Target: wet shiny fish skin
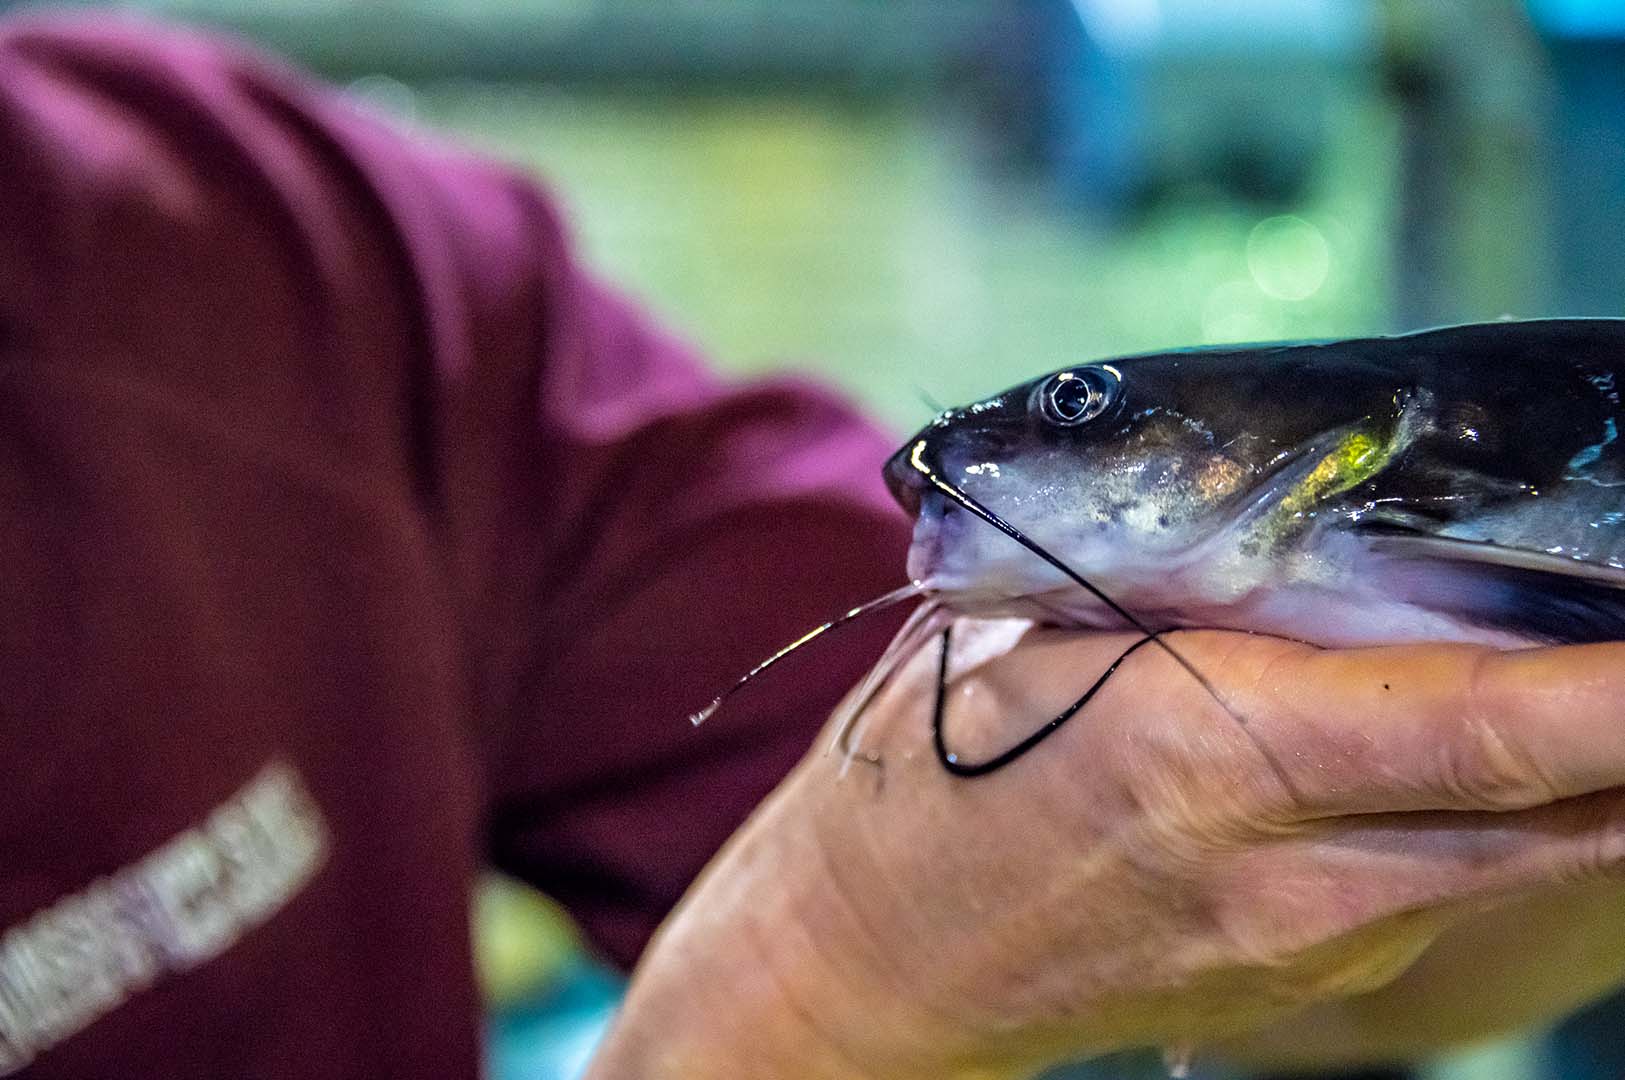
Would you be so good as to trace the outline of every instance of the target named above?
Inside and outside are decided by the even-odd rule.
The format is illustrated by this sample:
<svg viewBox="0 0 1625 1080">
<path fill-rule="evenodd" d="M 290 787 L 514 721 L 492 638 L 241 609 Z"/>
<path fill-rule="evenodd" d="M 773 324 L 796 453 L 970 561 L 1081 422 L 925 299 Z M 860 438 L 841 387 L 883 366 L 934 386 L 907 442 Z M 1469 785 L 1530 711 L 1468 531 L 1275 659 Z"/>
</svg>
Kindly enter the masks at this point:
<svg viewBox="0 0 1625 1080">
<path fill-rule="evenodd" d="M 926 480 L 927 469 L 1010 522 L 1146 623 L 1250 629 L 1334 645 L 1438 639 L 1504 643 L 1625 639 L 1625 443 L 1618 439 L 1625 372 L 1625 319 L 1498 321 L 1392 337 L 1177 351 L 1077 365 L 937 416 L 887 463 L 887 482 L 916 522 L 909 574 L 951 606 L 967 612 L 1016 614 L 1067 625 L 1122 626 L 1122 620 L 1055 569 L 955 504 Z"/>
</svg>

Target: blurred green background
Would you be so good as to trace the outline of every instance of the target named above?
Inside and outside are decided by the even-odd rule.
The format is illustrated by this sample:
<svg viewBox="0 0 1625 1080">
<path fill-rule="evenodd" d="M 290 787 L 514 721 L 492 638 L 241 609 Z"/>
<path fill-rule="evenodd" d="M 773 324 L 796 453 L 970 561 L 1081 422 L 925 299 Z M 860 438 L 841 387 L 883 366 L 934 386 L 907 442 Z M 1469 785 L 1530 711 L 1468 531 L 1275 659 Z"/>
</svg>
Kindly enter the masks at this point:
<svg viewBox="0 0 1625 1080">
<path fill-rule="evenodd" d="M 442 131 L 536 172 L 567 206 L 585 256 L 737 373 L 794 365 L 839 382 L 900 434 L 950 404 L 1080 359 L 1196 343 L 1346 336 L 1506 315 L 1618 313 L 1625 291 L 1617 224 L 1625 199 L 1625 2 L 1481 0 L 460 0 L 155 0 L 138 8 L 239 31 L 314 68 L 404 124 Z M 495 880 L 481 896 L 477 932 L 492 1005 L 493 1077 L 546 1080 L 574 1075 L 614 999 L 618 982 L 582 955 L 566 922 L 543 898 Z M 1595 1075 L 1535 1042 L 1517 1041 L 1433 1065 L 1434 1077 L 1487 1079 Z M 1122 1061 L 1109 1074 L 1156 1073 L 1156 1066 Z"/>
</svg>

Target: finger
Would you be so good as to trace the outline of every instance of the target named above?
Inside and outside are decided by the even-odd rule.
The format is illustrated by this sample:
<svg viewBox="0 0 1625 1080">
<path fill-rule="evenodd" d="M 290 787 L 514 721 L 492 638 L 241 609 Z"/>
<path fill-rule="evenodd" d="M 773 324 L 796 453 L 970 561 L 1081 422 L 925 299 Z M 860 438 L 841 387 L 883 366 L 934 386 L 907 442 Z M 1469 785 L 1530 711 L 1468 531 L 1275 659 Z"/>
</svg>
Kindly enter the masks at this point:
<svg viewBox="0 0 1625 1080">
<path fill-rule="evenodd" d="M 1298 934 L 1322 941 L 1398 915 L 1435 910 L 1454 910 L 1556 887 L 1625 877 L 1625 793 L 1615 789 L 1520 811 L 1422 812 L 1341 818 L 1240 855 L 1220 895 L 1237 918 L 1283 919 L 1282 905 Z"/>
<path fill-rule="evenodd" d="M 1225 670 L 1216 675 L 1253 741 L 1305 816 L 1425 809 L 1514 810 L 1625 784 L 1625 646 L 1611 644 L 1505 651 L 1463 646 L 1427 646 L 1348 650 L 1318 650 L 1280 644 L 1232 649 Z"/>
<path fill-rule="evenodd" d="M 1480 646 L 1434 645 L 1328 650 L 1277 638 L 1217 631 L 1181 631 L 1166 640 L 1211 685 L 1212 693 L 1163 650 L 1144 648 L 1128 660 L 1062 742 L 1099 765 L 1102 746 L 1112 743 L 1108 758 L 1131 771 L 1178 769 L 1182 791 L 1194 783 L 1227 784 L 1245 793 L 1244 802 L 1268 799 L 1267 812 L 1292 820 L 1394 811 L 1443 810 L 1514 810 L 1625 785 L 1625 643 L 1501 651 Z M 970 755 L 1000 746 L 1061 705 L 1131 641 L 1132 636 L 1046 632 L 1033 634 L 1009 654 L 966 679 L 983 690 L 979 706 L 955 701 L 955 735 Z"/>
</svg>

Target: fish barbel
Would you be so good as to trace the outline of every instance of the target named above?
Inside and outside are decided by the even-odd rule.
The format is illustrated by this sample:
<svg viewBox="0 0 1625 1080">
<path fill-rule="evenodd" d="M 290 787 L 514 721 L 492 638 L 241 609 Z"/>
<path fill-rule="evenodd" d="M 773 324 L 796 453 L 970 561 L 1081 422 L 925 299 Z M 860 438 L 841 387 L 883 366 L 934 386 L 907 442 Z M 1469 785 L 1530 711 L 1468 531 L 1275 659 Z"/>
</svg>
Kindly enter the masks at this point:
<svg viewBox="0 0 1625 1080">
<path fill-rule="evenodd" d="M 1625 371 L 1625 319 L 1502 321 L 1397 336 L 1319 343 L 1195 349 L 1080 364 L 940 415 L 904 445 L 885 468 L 890 489 L 917 521 L 907 571 L 920 589 L 958 612 L 1025 616 L 1045 623 L 1087 627 L 1221 627 L 1277 634 L 1331 646 L 1433 640 L 1511 644 L 1625 639 L 1625 443 L 1619 439 Z M 1033 543 L 1011 542 L 1016 529 Z"/>
</svg>

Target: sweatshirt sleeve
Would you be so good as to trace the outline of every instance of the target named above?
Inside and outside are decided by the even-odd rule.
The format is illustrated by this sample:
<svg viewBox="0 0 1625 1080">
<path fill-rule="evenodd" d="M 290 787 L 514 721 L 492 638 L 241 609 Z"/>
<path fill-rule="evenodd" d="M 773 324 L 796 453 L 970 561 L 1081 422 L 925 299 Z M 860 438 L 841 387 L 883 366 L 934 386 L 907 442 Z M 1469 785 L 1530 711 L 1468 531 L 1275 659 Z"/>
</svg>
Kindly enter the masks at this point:
<svg viewBox="0 0 1625 1080">
<path fill-rule="evenodd" d="M 564 901 L 607 955 L 627 965 L 706 859 L 803 751 L 829 709 L 877 652 L 896 621 L 877 617 L 775 674 L 697 731 L 685 717 L 767 653 L 833 613 L 903 583 L 907 527 L 878 478 L 890 442 L 838 396 L 797 378 L 731 383 L 577 261 L 553 205 L 529 177 L 385 122 L 282 65 L 218 37 L 107 18 L 0 22 L 0 357 L 98 367 L 225 439 L 289 458 L 327 484 L 354 489 L 367 511 L 422 531 L 438 572 L 417 616 L 455 659 L 470 769 L 482 809 L 469 845 Z"/>
</svg>

